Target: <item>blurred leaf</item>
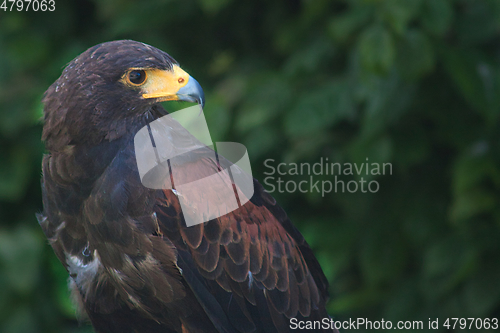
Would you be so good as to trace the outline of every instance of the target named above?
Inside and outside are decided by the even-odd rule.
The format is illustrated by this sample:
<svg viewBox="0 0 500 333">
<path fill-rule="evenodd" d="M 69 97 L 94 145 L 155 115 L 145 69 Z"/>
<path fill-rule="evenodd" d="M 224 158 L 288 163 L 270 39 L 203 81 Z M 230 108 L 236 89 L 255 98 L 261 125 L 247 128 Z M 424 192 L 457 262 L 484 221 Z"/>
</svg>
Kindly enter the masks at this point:
<svg viewBox="0 0 500 333">
<path fill-rule="evenodd" d="M 471 156 L 470 152 L 467 152 L 455 163 L 453 180 L 455 193 L 459 195 L 467 192 L 477 186 L 481 182 L 493 177 L 499 172 L 494 162 L 486 156 Z M 496 178 L 500 177 L 498 174 Z"/>
<path fill-rule="evenodd" d="M 4 33 L 8 32 L 9 33 L 19 31 L 26 27 L 28 22 L 28 18 L 24 15 L 23 14 L 16 11 L 11 11 L 13 12 L 9 15 L 3 15 L 2 19 L 0 22 L 0 26 L 1 26 Z"/>
<path fill-rule="evenodd" d="M 415 287 L 416 282 L 415 279 L 409 279 L 402 282 L 401 285 L 397 285 L 389 294 L 391 299 L 387 304 L 385 311 L 384 318 L 391 318 L 391 320 L 407 320 L 407 314 L 411 313 L 414 314 L 418 310 L 421 305 L 419 303 L 419 295 L 418 291 Z M 416 319 L 413 315 L 412 320 Z"/>
<path fill-rule="evenodd" d="M 445 34 L 448 30 L 450 26 L 451 22 L 453 18 L 453 13 L 451 4 L 451 0 L 423 0 L 423 8 L 421 16 L 422 24 L 425 29 L 434 35 L 441 36 Z"/>
<path fill-rule="evenodd" d="M 382 74 L 388 72 L 394 62 L 396 52 L 393 38 L 388 30 L 381 25 L 372 25 L 363 31 L 359 39 L 359 50 L 361 57 L 361 62 L 365 69 L 374 73 L 380 73 Z"/>
<path fill-rule="evenodd" d="M 497 203 L 497 201 L 494 194 L 482 189 L 475 188 L 458 194 L 452 204 L 450 211 L 451 220 L 458 221 L 465 220 L 479 214 L 491 211 Z"/>
<path fill-rule="evenodd" d="M 500 289 L 497 282 L 500 280 L 500 267 L 494 263 L 490 263 L 493 265 L 488 265 L 476 274 L 465 284 L 464 293 L 464 304 L 466 304 L 468 312 L 473 316 L 482 317 L 487 316 L 495 307 L 499 305 L 500 299 Z"/>
<path fill-rule="evenodd" d="M 327 144 L 331 141 L 331 136 L 327 132 L 319 131 L 306 136 L 301 136 L 293 138 L 293 144 L 286 150 L 286 154 L 284 156 L 284 160 L 289 161 L 297 162 L 305 158 L 310 158 L 316 155 L 317 151 L 322 147 Z"/>
<path fill-rule="evenodd" d="M 414 84 L 403 82 L 397 74 L 394 72 L 386 77 L 371 76 L 367 76 L 359 87 L 358 97 L 364 101 L 366 109 L 361 123 L 362 129 L 359 140 L 365 140 L 385 130 L 395 122 L 408 111 L 416 91 Z"/>
<path fill-rule="evenodd" d="M 5 231 L 0 229 L 0 262 L 5 266 L 5 273 L 10 287 L 16 291 L 25 294 L 34 289 L 39 275 L 39 268 L 41 259 L 40 254 L 43 243 L 39 237 L 31 230 L 24 227 L 18 227 L 14 232 Z"/>
<path fill-rule="evenodd" d="M 469 52 L 460 52 L 455 49 L 450 48 L 443 50 L 445 68 L 446 68 L 449 75 L 454 81 L 469 104 L 479 112 L 481 112 L 487 119 L 492 120 L 497 118 L 500 112 L 500 99 L 498 93 L 500 90 L 500 69 L 493 70 L 482 58 L 476 54 Z"/>
<path fill-rule="evenodd" d="M 11 41 L 11 42 L 7 49 L 10 53 L 8 58 L 12 61 L 12 65 L 22 70 L 25 70 L 39 64 L 48 57 L 48 46 L 41 37 L 34 33 L 29 32 L 25 35 Z"/>
<path fill-rule="evenodd" d="M 335 80 L 320 87 L 316 90 L 300 94 L 297 102 L 288 113 L 285 120 L 285 130 L 290 137 L 296 137 L 324 129 L 334 124 L 340 120 L 352 117 L 354 113 L 354 107 L 352 99 L 350 86 L 348 82 L 344 80 Z"/>
<path fill-rule="evenodd" d="M 355 32 L 360 29 L 368 22 L 372 15 L 373 11 L 373 7 L 369 6 L 359 6 L 351 9 L 346 13 L 341 16 L 332 17 L 329 23 L 328 30 L 331 37 L 335 40 L 340 42 L 344 42 L 352 37 Z"/>
<path fill-rule="evenodd" d="M 339 314 L 343 314 L 351 312 L 356 309 L 363 307 L 367 307 L 372 306 L 377 303 L 380 298 L 380 292 L 373 290 L 363 290 L 359 291 L 355 291 L 343 296 L 338 297 L 329 304 L 328 310 L 329 312 Z"/>
<path fill-rule="evenodd" d="M 35 323 L 33 314 L 28 307 L 22 307 L 17 309 L 8 319 L 1 329 L 2 333 L 36 333 L 41 331 L 37 328 Z"/>
<path fill-rule="evenodd" d="M 288 104 L 291 97 L 291 90 L 289 84 L 284 80 L 275 75 L 266 73 L 257 77 L 255 80 L 254 88 L 250 90 L 240 111 L 237 115 L 236 122 L 236 129 L 242 132 L 246 132 L 264 124 L 280 114 Z"/>
<path fill-rule="evenodd" d="M 0 288 L 0 323 L 4 319 L 5 315 L 12 306 L 12 300 L 15 296 L 12 295 L 13 291 L 5 287 L 4 288 Z M 0 282 L 2 286 L 8 286 L 10 281 L 8 279 L 5 275 L 1 270 L 3 270 L 2 264 L 0 264 Z"/>
<path fill-rule="evenodd" d="M 218 75 L 229 72 L 231 68 L 235 61 L 234 55 L 229 51 L 225 51 L 218 54 L 214 57 L 213 61 L 210 65 L 209 71 L 211 75 Z"/>
<path fill-rule="evenodd" d="M 402 73 L 402 76 L 410 79 L 416 79 L 429 73 L 433 69 L 435 61 L 434 52 L 428 39 L 424 34 L 417 30 L 409 30 L 404 36 L 398 44 L 397 53 L 397 62 L 399 71 Z"/>
<path fill-rule="evenodd" d="M 8 158 L 0 161 L 0 199 L 14 200 L 18 199 L 23 195 L 30 177 L 31 167 L 29 151 L 18 145 L 16 145 L 9 149 Z"/>
<path fill-rule="evenodd" d="M 361 245 L 360 252 L 360 263 L 363 274 L 369 286 L 377 286 L 397 279 L 405 267 L 407 251 L 403 239 L 393 232 L 384 230 L 376 220 L 376 224 L 372 225 L 367 228 L 368 233 Z"/>
<path fill-rule="evenodd" d="M 214 14 L 218 12 L 228 5 L 231 1 L 232 0 L 198 0 L 202 8 L 203 9 L 207 12 L 211 14 Z"/>
<path fill-rule="evenodd" d="M 331 60 L 334 54 L 334 50 L 333 46 L 329 41 L 322 37 L 314 39 L 305 47 L 292 54 L 284 64 L 284 72 L 292 76 L 304 75 L 315 71 L 325 63 Z"/>
<path fill-rule="evenodd" d="M 483 1 L 463 1 L 462 4 L 464 8 L 460 13 L 459 11 L 460 18 L 457 22 L 457 28 L 458 36 L 461 42 L 466 45 L 478 43 L 481 43 L 495 36 L 498 36 L 498 30 L 500 27 L 499 18 L 500 20 L 500 6 L 498 1 L 485 0 Z"/>
<path fill-rule="evenodd" d="M 389 137 L 384 136 L 377 138 L 371 138 L 367 140 L 361 138 L 353 142 L 352 146 L 350 148 L 349 155 L 351 159 L 354 163 L 378 163 L 382 167 L 384 163 L 390 163 L 392 159 L 393 149 L 393 143 Z M 366 178 L 371 179 L 371 175 L 366 175 Z"/>
<path fill-rule="evenodd" d="M 421 4 L 421 0 L 386 0 L 382 2 L 384 6 L 384 15 L 394 31 L 398 34 L 402 34 L 404 33 L 409 22 L 417 14 Z"/>
<path fill-rule="evenodd" d="M 423 273 L 425 278 L 423 287 L 427 296 L 432 299 L 437 299 L 448 293 L 460 283 L 463 282 L 464 278 L 472 272 L 476 264 L 477 258 L 474 252 L 466 247 L 462 240 L 454 236 L 448 236 L 448 237 L 434 244 L 425 250 Z"/>
<path fill-rule="evenodd" d="M 221 102 L 229 107 L 232 107 L 242 99 L 247 90 L 249 90 L 249 86 L 248 79 L 243 77 L 239 75 L 233 75 L 221 81 L 216 88 L 214 93 L 217 99 L 221 98 Z"/>
<path fill-rule="evenodd" d="M 408 124 L 400 124 L 394 134 L 394 153 L 395 163 L 398 163 L 400 170 L 422 162 L 427 158 L 430 152 L 430 140 L 424 128 L 413 123 Z"/>
<path fill-rule="evenodd" d="M 276 142 L 279 142 L 279 137 L 275 127 L 267 126 L 261 126 L 248 134 L 242 142 L 247 147 L 248 153 L 251 159 L 256 159 L 268 152 L 274 149 Z"/>
</svg>

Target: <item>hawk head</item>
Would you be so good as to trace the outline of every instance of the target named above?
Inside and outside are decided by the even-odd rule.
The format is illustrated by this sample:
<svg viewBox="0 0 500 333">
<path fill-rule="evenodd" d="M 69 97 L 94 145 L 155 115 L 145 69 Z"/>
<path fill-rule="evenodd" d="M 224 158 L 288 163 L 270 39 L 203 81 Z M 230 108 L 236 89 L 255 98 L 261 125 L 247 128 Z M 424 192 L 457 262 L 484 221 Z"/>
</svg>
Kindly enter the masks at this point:
<svg viewBox="0 0 500 333">
<path fill-rule="evenodd" d="M 131 131 L 139 119 L 146 117 L 154 117 L 166 113 L 157 103 L 172 100 L 195 102 L 204 105 L 204 96 L 202 88 L 196 80 L 183 70 L 171 56 L 158 49 L 143 43 L 129 40 L 120 40 L 99 44 L 90 48 L 68 64 L 61 75 L 49 88 L 44 97 L 45 124 L 42 138 L 46 143 L 48 149 L 55 150 L 61 149 L 68 145 L 82 143 L 98 144 L 103 140 L 114 140 Z"/>
</svg>

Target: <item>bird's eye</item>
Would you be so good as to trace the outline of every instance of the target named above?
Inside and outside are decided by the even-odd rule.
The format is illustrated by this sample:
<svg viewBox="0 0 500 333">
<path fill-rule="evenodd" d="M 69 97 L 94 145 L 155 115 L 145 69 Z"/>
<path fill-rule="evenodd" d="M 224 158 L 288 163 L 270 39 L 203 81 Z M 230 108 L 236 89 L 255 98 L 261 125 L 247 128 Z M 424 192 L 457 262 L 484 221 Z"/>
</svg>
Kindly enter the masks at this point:
<svg viewBox="0 0 500 333">
<path fill-rule="evenodd" d="M 128 73 L 128 80 L 134 85 L 140 85 L 145 82 L 147 76 L 145 71 L 143 70 L 133 70 Z"/>
</svg>

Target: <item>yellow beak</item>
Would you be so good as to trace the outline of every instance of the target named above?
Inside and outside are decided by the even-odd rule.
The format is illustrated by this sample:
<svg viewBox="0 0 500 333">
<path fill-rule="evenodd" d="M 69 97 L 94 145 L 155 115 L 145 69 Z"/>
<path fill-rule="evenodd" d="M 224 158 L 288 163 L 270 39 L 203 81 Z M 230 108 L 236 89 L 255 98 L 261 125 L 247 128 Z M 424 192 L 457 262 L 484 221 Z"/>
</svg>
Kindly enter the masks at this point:
<svg viewBox="0 0 500 333">
<path fill-rule="evenodd" d="M 146 70 L 147 75 L 147 79 L 145 83 L 141 88 L 142 92 L 142 97 L 146 99 L 156 99 L 159 101 L 170 101 L 175 100 L 191 102 L 195 102 L 201 105 L 203 109 L 205 103 L 203 90 L 197 81 L 178 66 L 175 64 L 172 70 L 150 69 Z"/>
</svg>

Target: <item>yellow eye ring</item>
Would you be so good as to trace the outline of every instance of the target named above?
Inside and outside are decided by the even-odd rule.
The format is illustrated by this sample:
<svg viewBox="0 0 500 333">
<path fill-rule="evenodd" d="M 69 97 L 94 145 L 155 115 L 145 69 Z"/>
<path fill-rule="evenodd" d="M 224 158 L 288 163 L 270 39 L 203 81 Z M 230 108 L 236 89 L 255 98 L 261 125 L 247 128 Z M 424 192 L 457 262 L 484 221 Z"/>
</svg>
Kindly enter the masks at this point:
<svg viewBox="0 0 500 333">
<path fill-rule="evenodd" d="M 127 82 L 131 84 L 131 85 L 138 86 L 143 85 L 147 78 L 147 74 L 146 71 L 137 69 L 136 70 L 132 70 L 127 73 L 126 78 Z"/>
</svg>

